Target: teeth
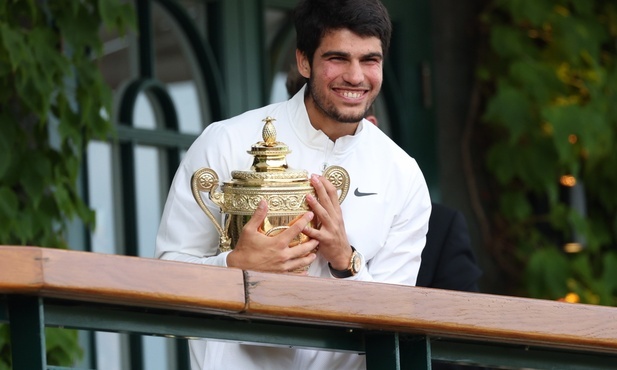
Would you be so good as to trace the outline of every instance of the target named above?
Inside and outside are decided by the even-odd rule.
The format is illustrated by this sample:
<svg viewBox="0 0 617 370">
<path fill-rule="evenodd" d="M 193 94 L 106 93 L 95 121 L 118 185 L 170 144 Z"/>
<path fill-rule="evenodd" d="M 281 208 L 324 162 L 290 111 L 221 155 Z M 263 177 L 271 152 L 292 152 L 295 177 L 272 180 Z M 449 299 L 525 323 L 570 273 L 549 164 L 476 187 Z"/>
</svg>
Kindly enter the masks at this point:
<svg viewBox="0 0 617 370">
<path fill-rule="evenodd" d="M 342 95 L 349 98 L 358 98 L 362 96 L 362 93 L 358 92 L 354 92 L 346 91 L 347 92 L 343 92 Z"/>
</svg>

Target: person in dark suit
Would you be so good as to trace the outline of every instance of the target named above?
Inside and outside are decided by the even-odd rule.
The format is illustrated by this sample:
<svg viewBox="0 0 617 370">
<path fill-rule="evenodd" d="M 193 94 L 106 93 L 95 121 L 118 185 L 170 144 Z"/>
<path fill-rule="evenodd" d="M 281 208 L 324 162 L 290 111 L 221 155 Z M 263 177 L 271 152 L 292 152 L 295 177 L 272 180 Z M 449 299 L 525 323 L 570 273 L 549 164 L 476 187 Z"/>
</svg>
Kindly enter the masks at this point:
<svg viewBox="0 0 617 370">
<path fill-rule="evenodd" d="M 416 286 L 463 291 L 479 292 L 478 280 L 483 273 L 478 266 L 470 244 L 470 238 L 465 218 L 460 211 L 433 202 L 431 215 L 429 221 L 429 229 L 426 239 L 426 245 L 422 254 L 422 261 L 417 280 Z"/>
</svg>

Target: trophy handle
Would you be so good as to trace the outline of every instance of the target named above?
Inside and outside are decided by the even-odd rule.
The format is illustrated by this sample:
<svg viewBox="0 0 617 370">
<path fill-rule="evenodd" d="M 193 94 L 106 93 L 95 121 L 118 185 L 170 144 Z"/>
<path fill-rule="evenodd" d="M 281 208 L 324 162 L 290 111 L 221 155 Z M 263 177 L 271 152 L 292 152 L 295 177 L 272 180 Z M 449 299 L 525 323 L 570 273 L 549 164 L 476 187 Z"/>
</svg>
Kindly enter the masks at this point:
<svg viewBox="0 0 617 370">
<path fill-rule="evenodd" d="M 323 175 L 326 179 L 334 185 L 337 190 L 340 190 L 339 199 L 339 204 L 341 204 L 345 198 L 349 190 L 350 184 L 350 178 L 348 173 L 343 167 L 334 165 L 326 168 Z"/>
<path fill-rule="evenodd" d="M 211 200 L 220 207 L 222 203 L 223 194 L 214 192 L 219 185 L 219 178 L 215 171 L 209 168 L 201 168 L 192 175 L 191 182 L 191 189 L 194 197 L 199 206 L 213 223 L 220 235 L 220 247 L 221 251 L 231 250 L 230 245 L 231 241 L 212 213 L 205 204 L 201 196 L 200 192 L 207 192 L 210 200 Z"/>
</svg>

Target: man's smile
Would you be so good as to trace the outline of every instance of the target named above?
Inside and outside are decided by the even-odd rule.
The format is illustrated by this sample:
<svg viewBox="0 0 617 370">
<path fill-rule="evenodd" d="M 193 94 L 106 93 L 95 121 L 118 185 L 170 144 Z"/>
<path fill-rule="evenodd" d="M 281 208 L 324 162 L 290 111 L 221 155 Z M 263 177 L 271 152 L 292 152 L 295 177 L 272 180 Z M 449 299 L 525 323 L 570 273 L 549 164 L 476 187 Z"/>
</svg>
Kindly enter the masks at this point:
<svg viewBox="0 0 617 370">
<path fill-rule="evenodd" d="M 344 97 L 356 99 L 362 97 L 363 95 L 363 93 L 362 92 L 352 91 L 344 91 L 340 94 L 344 96 Z"/>
<path fill-rule="evenodd" d="M 368 89 L 363 89 L 359 90 L 355 89 L 333 88 L 333 91 L 337 93 L 339 95 L 346 98 L 353 99 L 358 99 L 363 97 L 367 93 Z"/>
</svg>

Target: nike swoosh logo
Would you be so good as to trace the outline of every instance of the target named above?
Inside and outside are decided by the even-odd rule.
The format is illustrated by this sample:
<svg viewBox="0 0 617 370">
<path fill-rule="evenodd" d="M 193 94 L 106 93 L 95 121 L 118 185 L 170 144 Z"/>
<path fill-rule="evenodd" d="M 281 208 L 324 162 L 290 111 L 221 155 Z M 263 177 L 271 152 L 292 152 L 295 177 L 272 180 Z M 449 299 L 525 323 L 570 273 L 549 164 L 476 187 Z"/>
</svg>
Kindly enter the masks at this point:
<svg viewBox="0 0 617 370">
<path fill-rule="evenodd" d="M 368 193 L 360 192 L 358 188 L 356 188 L 354 192 L 354 195 L 358 197 L 368 196 L 372 195 L 376 195 L 378 193 Z"/>
</svg>

